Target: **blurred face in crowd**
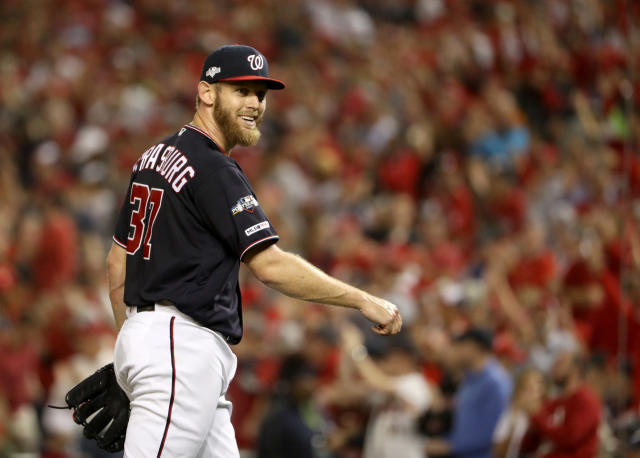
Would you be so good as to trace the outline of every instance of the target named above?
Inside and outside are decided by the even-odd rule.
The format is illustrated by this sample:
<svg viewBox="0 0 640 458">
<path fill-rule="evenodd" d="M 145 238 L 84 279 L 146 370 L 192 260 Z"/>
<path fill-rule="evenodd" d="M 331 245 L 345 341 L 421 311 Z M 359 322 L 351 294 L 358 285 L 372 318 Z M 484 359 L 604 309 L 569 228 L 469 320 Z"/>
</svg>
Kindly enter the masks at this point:
<svg viewBox="0 0 640 458">
<path fill-rule="evenodd" d="M 296 379 L 292 384 L 291 389 L 291 393 L 294 399 L 300 402 L 308 401 L 312 396 L 317 388 L 317 381 L 315 377 L 311 375 L 305 375 Z"/>
<path fill-rule="evenodd" d="M 261 134 L 259 130 L 266 107 L 266 97 L 267 89 L 266 84 L 255 81 L 247 81 L 239 83 L 215 83 L 215 90 L 216 95 L 213 107 L 213 118 L 224 137 L 226 148 L 229 149 L 236 145 L 249 146 L 256 144 Z"/>
<path fill-rule="evenodd" d="M 544 395 L 545 388 L 544 383 L 544 378 L 541 372 L 533 368 L 522 373 L 515 387 L 514 398 L 518 398 L 524 395 L 534 396 L 541 399 Z"/>
<path fill-rule="evenodd" d="M 325 361 L 328 355 L 332 350 L 334 346 L 329 340 L 312 332 L 308 332 L 306 337 L 305 344 L 302 352 L 307 359 L 314 365 L 321 366 Z"/>
<path fill-rule="evenodd" d="M 454 343 L 454 361 L 456 366 L 460 369 L 467 370 L 473 367 L 479 360 L 483 358 L 487 354 L 475 342 L 465 340 Z"/>
<path fill-rule="evenodd" d="M 380 361 L 381 367 L 386 373 L 392 376 L 398 376 L 405 375 L 414 371 L 416 367 L 416 362 L 414 357 L 410 352 L 397 348 L 391 348 Z"/>
<path fill-rule="evenodd" d="M 545 230 L 543 225 L 538 221 L 531 221 L 524 230 L 520 242 L 521 250 L 526 253 L 535 253 L 545 249 Z"/>
<path fill-rule="evenodd" d="M 567 385 L 573 375 L 576 373 L 577 369 L 573 355 L 570 353 L 566 352 L 559 355 L 553 365 L 550 376 L 552 382 L 557 388 L 564 389 Z"/>
</svg>

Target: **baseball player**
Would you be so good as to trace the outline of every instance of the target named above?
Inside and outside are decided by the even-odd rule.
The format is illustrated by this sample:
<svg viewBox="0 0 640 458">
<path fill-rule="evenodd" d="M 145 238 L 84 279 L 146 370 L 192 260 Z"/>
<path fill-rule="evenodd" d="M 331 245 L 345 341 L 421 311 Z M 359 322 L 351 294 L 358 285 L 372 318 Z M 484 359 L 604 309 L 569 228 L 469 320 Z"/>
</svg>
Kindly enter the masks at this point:
<svg viewBox="0 0 640 458">
<path fill-rule="evenodd" d="M 238 274 L 241 261 L 260 281 L 282 293 L 303 300 L 357 309 L 373 323 L 374 332 L 385 335 L 397 333 L 403 323 L 395 305 L 330 277 L 296 255 L 280 250 L 276 244 L 279 238 L 239 165 L 229 154 L 235 145 L 253 146 L 260 137 L 259 128 L 265 111 L 267 90 L 284 89 L 285 83 L 268 77 L 268 62 L 260 52 L 250 46 L 234 45 L 221 47 L 206 57 L 197 89 L 196 113 L 192 121 L 167 138 L 149 147 L 135 163 L 108 257 L 110 296 L 118 330 L 114 361 L 115 378 L 130 402 L 130 416 L 124 440 L 125 457 L 239 457 L 230 417 L 232 405 L 224 397 L 236 369 L 236 358 L 230 347 L 242 338 L 242 316 Z"/>
</svg>

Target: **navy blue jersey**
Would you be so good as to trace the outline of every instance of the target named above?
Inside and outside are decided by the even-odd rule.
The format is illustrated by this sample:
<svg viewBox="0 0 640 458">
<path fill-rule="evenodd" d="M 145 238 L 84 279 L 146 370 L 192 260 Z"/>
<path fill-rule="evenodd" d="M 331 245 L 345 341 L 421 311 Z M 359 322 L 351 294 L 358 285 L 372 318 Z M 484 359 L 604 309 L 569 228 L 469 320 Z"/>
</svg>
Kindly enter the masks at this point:
<svg viewBox="0 0 640 458">
<path fill-rule="evenodd" d="M 241 297 L 238 282 L 239 265 L 244 255 L 253 247 L 277 242 L 278 236 L 262 209 L 245 175 L 235 160 L 225 155 L 212 139 L 203 131 L 191 125 L 186 125 L 180 131 L 148 149 L 135 164 L 126 197 L 121 210 L 113 240 L 127 250 L 124 302 L 131 306 L 149 305 L 164 300 L 170 301 L 181 311 L 207 327 L 223 334 L 229 343 L 238 343 L 242 335 Z"/>
</svg>

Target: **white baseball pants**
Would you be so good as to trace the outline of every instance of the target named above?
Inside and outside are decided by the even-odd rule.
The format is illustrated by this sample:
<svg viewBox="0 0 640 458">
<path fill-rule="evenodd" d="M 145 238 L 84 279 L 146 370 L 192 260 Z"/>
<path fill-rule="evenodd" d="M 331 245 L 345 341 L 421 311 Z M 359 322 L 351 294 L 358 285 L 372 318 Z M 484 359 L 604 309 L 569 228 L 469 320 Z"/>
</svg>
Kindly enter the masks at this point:
<svg viewBox="0 0 640 458">
<path fill-rule="evenodd" d="M 162 457 L 238 458 L 239 453 L 231 420 L 231 403 L 225 399 L 225 394 L 236 369 L 236 357 L 220 335 L 200 325 L 174 307 L 156 304 L 155 311 L 139 312 L 127 306 L 127 318 L 118 336 L 115 347 L 114 366 L 118 382 L 131 401 L 131 414 L 126 435 L 124 456 L 130 458 Z"/>
</svg>

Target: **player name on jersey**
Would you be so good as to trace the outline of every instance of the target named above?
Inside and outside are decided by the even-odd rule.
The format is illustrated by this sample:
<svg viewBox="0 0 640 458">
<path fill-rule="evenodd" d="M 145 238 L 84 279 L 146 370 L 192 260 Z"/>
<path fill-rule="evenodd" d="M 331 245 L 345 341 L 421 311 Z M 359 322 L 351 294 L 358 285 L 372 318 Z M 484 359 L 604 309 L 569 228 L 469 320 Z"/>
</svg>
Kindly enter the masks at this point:
<svg viewBox="0 0 640 458">
<path fill-rule="evenodd" d="M 181 151 L 174 146 L 161 143 L 153 146 L 143 153 L 134 166 L 133 171 L 152 170 L 159 173 L 172 187 L 175 192 L 179 193 L 186 183 L 195 176 L 195 170 L 189 165 L 188 160 Z"/>
</svg>

